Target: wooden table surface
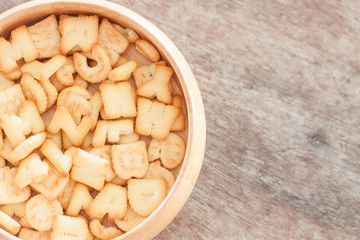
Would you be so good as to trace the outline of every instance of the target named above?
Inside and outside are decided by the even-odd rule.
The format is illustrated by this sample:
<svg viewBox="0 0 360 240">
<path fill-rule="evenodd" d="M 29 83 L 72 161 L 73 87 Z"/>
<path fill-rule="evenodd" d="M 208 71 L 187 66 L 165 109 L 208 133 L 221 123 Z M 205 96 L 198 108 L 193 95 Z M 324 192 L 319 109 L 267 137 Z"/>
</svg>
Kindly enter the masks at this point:
<svg viewBox="0 0 360 240">
<path fill-rule="evenodd" d="M 156 240 L 181 239 L 225 239 L 360 239 L 360 29 L 360 1 L 286 0 L 222 0 L 202 1 L 136 0 L 116 0 L 116 2 L 136 11 L 156 25 L 172 39 L 188 61 L 197 79 L 202 94 L 207 116 L 207 147 L 203 167 L 195 189 L 184 208 L 169 226 L 157 236 Z M 0 3 L 1 12 L 25 1 L 21 0 L 7 0 Z"/>
</svg>

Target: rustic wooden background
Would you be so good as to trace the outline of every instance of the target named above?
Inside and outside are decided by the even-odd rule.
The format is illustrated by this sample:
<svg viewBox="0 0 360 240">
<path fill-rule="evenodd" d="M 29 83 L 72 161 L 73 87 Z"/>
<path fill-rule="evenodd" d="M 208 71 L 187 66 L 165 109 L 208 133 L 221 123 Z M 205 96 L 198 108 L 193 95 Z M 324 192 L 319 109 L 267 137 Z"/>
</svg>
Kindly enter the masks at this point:
<svg viewBox="0 0 360 240">
<path fill-rule="evenodd" d="M 170 225 L 158 236 L 156 240 L 181 239 L 231 240 L 249 239 L 360 239 L 360 6 L 360 1 L 286 0 L 214 0 L 210 1 L 192 0 L 179 1 L 159 0 L 113 0 L 137 12 L 155 24 L 169 36 L 179 48 L 192 67 L 202 93 L 207 115 L 207 147 L 203 167 L 197 184 L 185 207 Z M 21 0 L 0 1 L 0 12 L 26 1 Z"/>
</svg>

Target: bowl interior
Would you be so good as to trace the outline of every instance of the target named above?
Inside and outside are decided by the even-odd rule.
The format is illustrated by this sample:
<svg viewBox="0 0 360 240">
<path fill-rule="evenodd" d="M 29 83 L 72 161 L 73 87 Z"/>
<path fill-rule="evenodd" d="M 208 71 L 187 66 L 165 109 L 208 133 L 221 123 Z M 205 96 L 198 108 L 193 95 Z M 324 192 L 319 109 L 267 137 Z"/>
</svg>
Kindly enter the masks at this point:
<svg viewBox="0 0 360 240">
<path fill-rule="evenodd" d="M 66 14 L 95 14 L 99 16 L 108 18 L 110 21 L 135 30 L 143 39 L 146 39 L 153 43 L 159 51 L 162 57 L 174 70 L 172 85 L 174 92 L 180 94 L 182 98 L 182 112 L 187 116 L 186 125 L 186 130 L 183 132 L 177 132 L 184 140 L 187 147 L 185 157 L 182 165 L 172 171 L 177 179 L 171 191 L 159 208 L 140 225 L 116 239 L 151 239 L 170 223 L 170 222 L 180 210 L 186 201 L 194 186 L 201 167 L 205 145 L 205 117 L 201 98 L 196 81 L 188 65 L 182 55 L 175 46 L 162 32 L 149 22 L 137 14 L 125 8 L 110 2 L 99 0 L 89 2 L 82 0 L 71 1 L 61 0 L 56 2 L 49 0 L 41 1 L 39 0 L 26 3 L 18 6 L 0 15 L 0 36 L 7 38 L 11 30 L 21 25 L 30 25 L 40 20 L 53 13 L 57 15 Z M 133 47 L 129 47 L 125 54 L 130 60 L 136 52 Z M 0 237 L 5 236 L 9 239 L 19 239 L 0 229 Z M 139 62 L 139 65 L 149 64 L 147 59 L 143 58 Z M 141 59 L 141 55 L 135 57 Z M 147 138 L 142 139 L 148 142 Z"/>
</svg>

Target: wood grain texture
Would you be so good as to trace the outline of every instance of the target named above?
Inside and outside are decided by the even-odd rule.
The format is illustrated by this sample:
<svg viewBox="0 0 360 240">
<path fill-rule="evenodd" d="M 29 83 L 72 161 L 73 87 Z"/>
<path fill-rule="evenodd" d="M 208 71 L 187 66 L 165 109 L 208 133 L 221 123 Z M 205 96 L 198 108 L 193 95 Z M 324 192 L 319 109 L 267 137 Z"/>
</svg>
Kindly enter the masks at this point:
<svg viewBox="0 0 360 240">
<path fill-rule="evenodd" d="M 280 0 L 267 1 L 231 0 L 218 1 L 116 0 L 120 4 L 142 15 L 156 25 L 173 40 L 190 64 L 201 89 L 207 116 L 207 148 L 203 167 L 197 184 L 185 207 L 175 219 L 156 239 L 311 239 L 360 239 L 360 233 L 360 113 L 360 3 L 356 1 L 302 1 Z M 0 1 L 1 12 L 25 1 L 23 0 Z"/>
</svg>

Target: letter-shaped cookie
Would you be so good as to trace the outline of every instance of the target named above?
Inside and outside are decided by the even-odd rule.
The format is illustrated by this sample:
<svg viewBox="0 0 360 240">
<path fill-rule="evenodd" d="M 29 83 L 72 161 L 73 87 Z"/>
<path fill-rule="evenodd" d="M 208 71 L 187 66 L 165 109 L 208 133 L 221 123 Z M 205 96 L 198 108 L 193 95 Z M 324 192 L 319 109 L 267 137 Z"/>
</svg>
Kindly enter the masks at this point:
<svg viewBox="0 0 360 240">
<path fill-rule="evenodd" d="M 155 72 L 151 80 L 143 84 L 137 89 L 136 93 L 140 96 L 151 98 L 156 97 L 157 100 L 166 104 L 170 104 L 172 103 L 171 92 L 169 87 L 169 83 L 172 75 L 173 73 L 173 69 L 169 67 L 158 64 L 156 66 Z"/>
<path fill-rule="evenodd" d="M 138 115 L 136 119 L 135 128 L 135 132 L 140 135 L 151 136 L 156 139 L 161 140 L 167 139 L 166 138 L 169 133 L 170 129 L 180 110 L 176 107 L 171 105 L 166 105 L 162 103 L 156 101 L 152 101 L 144 98 L 138 97 L 137 102 Z"/>
<path fill-rule="evenodd" d="M 38 154 L 34 153 L 33 153 L 21 161 L 14 179 L 14 186 L 18 188 L 19 189 L 21 189 L 32 183 L 38 183 L 44 180 L 48 175 L 49 167 L 47 163 L 42 161 L 41 160 Z"/>
<path fill-rule="evenodd" d="M 63 106 L 58 106 L 50 123 L 47 129 L 50 134 L 56 134 L 62 129 L 69 138 L 69 139 L 73 145 L 78 147 L 82 144 L 85 137 L 92 125 L 93 121 L 90 116 L 84 116 L 79 125 L 76 125 L 75 121 L 71 116 L 67 108 Z"/>
<path fill-rule="evenodd" d="M 30 73 L 32 76 L 40 81 L 45 81 L 47 80 L 66 62 L 66 57 L 62 55 L 56 55 L 49 60 L 43 63 L 36 60 L 32 61 L 33 62 L 26 63 L 21 67 L 21 71 L 25 73 Z"/>
<path fill-rule="evenodd" d="M 40 149 L 41 151 L 56 168 L 59 172 L 64 177 L 68 176 L 72 165 L 72 155 L 67 152 L 63 153 L 59 147 L 50 139 L 46 139 Z"/>
<path fill-rule="evenodd" d="M 50 58 L 56 55 L 61 54 L 60 49 L 60 33 L 58 27 L 58 22 L 55 15 L 53 14 L 48 17 L 38 22 L 33 25 L 28 27 L 28 30 L 33 41 L 36 47 L 40 54 L 40 58 Z"/>
<path fill-rule="evenodd" d="M 114 27 L 109 21 L 109 20 L 105 18 L 104 17 L 99 26 L 99 44 L 105 49 L 109 56 L 111 65 L 114 65 L 117 61 L 119 57 L 119 54 L 123 53 L 129 45 L 129 41 L 117 30 Z"/>
<path fill-rule="evenodd" d="M 115 143 L 119 142 L 120 138 L 120 135 L 128 134 L 132 132 L 133 132 L 133 121 L 130 119 L 125 119 L 121 120 L 115 120 L 111 121 L 103 120 L 99 120 L 96 127 L 94 137 L 92 143 L 93 147 L 103 147 L 106 142 L 106 138 L 110 143 Z"/>
<path fill-rule="evenodd" d="M 74 217 L 78 215 L 81 209 L 86 209 L 92 201 L 93 199 L 89 192 L 88 187 L 85 185 L 81 183 L 76 183 L 71 200 L 70 201 L 68 207 L 66 211 L 66 215 L 70 216 L 74 216 Z"/>
<path fill-rule="evenodd" d="M 22 91 L 20 84 L 14 84 L 16 85 L 10 87 L 5 90 L 0 92 L 0 116 L 8 112 L 11 112 L 15 114 L 18 114 L 19 108 L 22 103 L 26 101 L 25 97 Z"/>
<path fill-rule="evenodd" d="M 113 184 L 107 183 L 104 187 L 90 204 L 85 211 L 90 217 L 94 217 L 100 219 L 108 212 L 108 220 L 113 221 L 116 219 L 123 219 L 126 213 L 127 207 L 127 192 L 126 188 Z"/>
<path fill-rule="evenodd" d="M 95 189 L 100 191 L 103 187 L 105 182 L 106 174 L 110 165 L 109 161 L 103 159 L 79 149 L 78 148 L 74 155 L 73 162 L 73 166 L 71 172 L 71 179 L 85 184 Z"/>
<path fill-rule="evenodd" d="M 31 130 L 30 126 L 19 117 L 12 113 L 6 113 L 0 117 L 0 126 L 4 131 L 6 135 L 9 140 L 12 147 L 14 148 L 16 147 L 24 141 L 26 140 L 26 135 L 30 133 L 32 131 Z"/>
<path fill-rule="evenodd" d="M 16 167 L 11 169 L 7 166 L 0 168 L 0 205 L 14 203 L 20 203 L 25 201 L 29 199 L 30 195 L 30 189 L 28 186 L 20 190 L 16 188 L 13 184 L 17 169 Z"/>
<path fill-rule="evenodd" d="M 9 73 L 13 71 L 18 69 L 18 66 L 16 61 L 21 59 L 22 57 L 21 51 L 17 48 L 16 48 L 9 42 L 4 38 L 0 36 L 0 53 L 1 51 L 0 58 L 0 71 L 4 73 Z"/>
<path fill-rule="evenodd" d="M 61 52 L 66 55 L 73 47 L 79 46 L 82 51 L 86 52 L 90 52 L 92 48 L 93 44 L 97 42 L 98 34 L 98 16 L 94 15 L 90 16 L 83 16 L 85 15 L 80 16 L 72 17 L 74 16 L 60 15 L 59 27 L 61 35 Z"/>
<path fill-rule="evenodd" d="M 129 81 L 124 81 L 115 84 L 106 82 L 102 83 L 99 87 L 101 94 L 105 114 L 107 119 L 113 119 L 121 117 L 135 117 L 137 113 L 134 99 L 134 95 L 133 88 Z"/>
<path fill-rule="evenodd" d="M 71 240 L 84 240 L 88 239 L 89 230 L 86 221 L 80 217 L 74 217 L 58 215 L 55 219 L 52 228 L 53 231 L 51 235 L 51 240 L 60 240 L 69 239 L 68 235 L 69 236 L 71 236 Z"/>
<path fill-rule="evenodd" d="M 11 42 L 13 46 L 14 47 L 18 49 L 21 53 L 23 58 L 24 58 L 25 62 L 29 62 L 34 60 L 39 57 L 39 53 L 32 39 L 26 26 L 24 25 L 23 25 L 11 31 Z"/>
</svg>

